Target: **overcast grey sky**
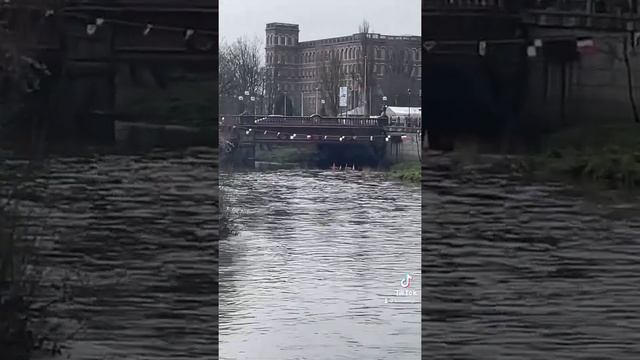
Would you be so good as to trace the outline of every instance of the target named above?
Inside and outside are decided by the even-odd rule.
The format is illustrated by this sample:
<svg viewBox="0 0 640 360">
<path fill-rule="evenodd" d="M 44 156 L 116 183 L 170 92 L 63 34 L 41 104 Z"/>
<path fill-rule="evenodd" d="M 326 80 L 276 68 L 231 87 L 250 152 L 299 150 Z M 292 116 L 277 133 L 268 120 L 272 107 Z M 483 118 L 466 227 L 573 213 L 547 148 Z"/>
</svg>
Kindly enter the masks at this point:
<svg viewBox="0 0 640 360">
<path fill-rule="evenodd" d="M 357 32 L 358 26 L 365 18 L 370 22 L 371 32 L 390 35 L 414 35 L 419 36 L 421 32 L 421 0 L 415 0 L 233 0 L 219 0 L 219 13 L 220 39 L 229 42 L 245 35 L 252 39 L 256 35 L 264 44 L 265 24 L 271 22 L 299 23 L 300 29 L 299 41 L 304 41 L 332 37 L 350 35 Z"/>
</svg>

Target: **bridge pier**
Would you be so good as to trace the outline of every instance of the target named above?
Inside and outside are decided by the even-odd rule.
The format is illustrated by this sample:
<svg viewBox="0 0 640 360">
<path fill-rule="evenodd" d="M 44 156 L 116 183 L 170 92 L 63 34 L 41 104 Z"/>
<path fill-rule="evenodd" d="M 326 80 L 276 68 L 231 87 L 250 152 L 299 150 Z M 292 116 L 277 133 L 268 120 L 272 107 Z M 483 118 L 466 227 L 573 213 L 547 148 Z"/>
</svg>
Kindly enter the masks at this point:
<svg viewBox="0 0 640 360">
<path fill-rule="evenodd" d="M 403 140 L 403 135 L 390 135 L 389 141 L 383 146 L 385 147 L 383 157 L 386 164 L 391 164 L 409 161 L 419 161 L 421 156 L 421 150 L 420 138 L 417 134 L 409 135 L 404 135 L 405 137 Z"/>
</svg>

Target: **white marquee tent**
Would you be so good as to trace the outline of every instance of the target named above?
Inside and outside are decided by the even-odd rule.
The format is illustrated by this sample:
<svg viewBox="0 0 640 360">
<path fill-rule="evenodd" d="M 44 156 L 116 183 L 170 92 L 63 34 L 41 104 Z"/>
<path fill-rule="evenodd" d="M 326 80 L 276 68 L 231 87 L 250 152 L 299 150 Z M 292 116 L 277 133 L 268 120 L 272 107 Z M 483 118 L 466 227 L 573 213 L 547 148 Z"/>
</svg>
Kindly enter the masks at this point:
<svg viewBox="0 0 640 360">
<path fill-rule="evenodd" d="M 388 106 L 386 109 L 386 115 L 390 118 L 397 118 L 404 119 L 408 117 L 412 119 L 421 119 L 421 107 L 402 107 Z"/>
</svg>

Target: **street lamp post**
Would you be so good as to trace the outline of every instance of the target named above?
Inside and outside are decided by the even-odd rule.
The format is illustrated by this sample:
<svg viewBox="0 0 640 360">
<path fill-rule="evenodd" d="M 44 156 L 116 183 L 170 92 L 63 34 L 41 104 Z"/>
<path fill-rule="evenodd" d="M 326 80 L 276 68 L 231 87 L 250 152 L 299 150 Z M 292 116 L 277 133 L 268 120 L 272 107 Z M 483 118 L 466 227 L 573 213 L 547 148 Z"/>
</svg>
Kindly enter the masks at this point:
<svg viewBox="0 0 640 360">
<path fill-rule="evenodd" d="M 387 96 L 382 96 L 383 106 L 383 115 L 386 116 L 386 108 Z"/>
<path fill-rule="evenodd" d="M 349 85 L 347 95 L 348 93 L 347 102 L 347 110 L 345 113 L 346 116 L 348 112 L 348 111 L 353 108 L 353 100 L 351 100 L 351 107 L 349 107 L 349 103 L 350 97 L 351 99 L 353 95 L 352 92 L 353 90 L 351 86 L 350 87 Z"/>
<path fill-rule="evenodd" d="M 251 96 L 250 99 L 252 103 L 254 111 L 254 116 L 255 118 L 257 114 L 256 111 L 256 98 L 255 96 Z"/>
<path fill-rule="evenodd" d="M 411 89 L 408 89 L 408 101 L 409 105 L 408 106 L 408 119 L 407 123 L 411 122 Z"/>
<path fill-rule="evenodd" d="M 315 90 L 316 90 L 315 103 L 315 114 L 318 114 L 318 99 L 319 91 L 319 87 L 316 87 Z"/>
<path fill-rule="evenodd" d="M 238 95 L 239 107 L 240 109 L 242 106 L 243 98 L 244 97 L 240 95 L 239 97 Z M 243 113 L 242 112 L 239 108 L 239 113 Z"/>
<path fill-rule="evenodd" d="M 285 91 L 283 92 L 284 96 L 284 116 L 287 116 L 287 92 Z"/>
<path fill-rule="evenodd" d="M 363 110 L 366 110 L 369 105 L 367 102 L 367 95 L 368 91 L 367 86 L 367 56 L 365 53 L 364 58 L 364 101 L 366 104 Z M 371 114 L 369 113 L 365 114 L 368 116 Z"/>
<path fill-rule="evenodd" d="M 245 101 L 243 103 L 243 108 L 244 106 L 243 112 L 247 112 L 247 110 L 250 92 L 247 90 L 245 90 L 244 93 L 244 97 Z"/>
</svg>

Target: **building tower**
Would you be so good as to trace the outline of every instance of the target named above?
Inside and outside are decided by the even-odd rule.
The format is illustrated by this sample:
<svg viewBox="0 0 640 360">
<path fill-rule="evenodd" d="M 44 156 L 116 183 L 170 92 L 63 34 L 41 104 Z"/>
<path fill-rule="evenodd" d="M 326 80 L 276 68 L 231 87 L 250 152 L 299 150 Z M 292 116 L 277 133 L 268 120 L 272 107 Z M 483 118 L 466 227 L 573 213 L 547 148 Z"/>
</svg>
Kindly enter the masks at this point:
<svg viewBox="0 0 640 360">
<path fill-rule="evenodd" d="M 266 96 L 269 98 L 267 103 L 273 104 L 274 101 L 284 101 L 283 95 L 285 94 L 288 99 L 288 106 L 297 106 L 296 113 L 299 114 L 300 96 L 297 84 L 299 73 L 299 67 L 300 61 L 298 41 L 299 37 L 299 27 L 297 24 L 275 23 L 266 24 L 265 59 L 268 82 L 268 87 Z M 283 104 L 278 104 L 278 108 L 283 106 Z M 294 109 L 286 109 L 289 112 Z M 269 109 L 270 112 L 275 109 Z"/>
</svg>

